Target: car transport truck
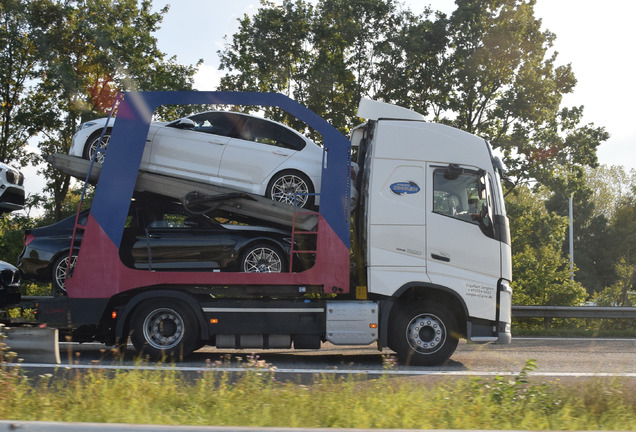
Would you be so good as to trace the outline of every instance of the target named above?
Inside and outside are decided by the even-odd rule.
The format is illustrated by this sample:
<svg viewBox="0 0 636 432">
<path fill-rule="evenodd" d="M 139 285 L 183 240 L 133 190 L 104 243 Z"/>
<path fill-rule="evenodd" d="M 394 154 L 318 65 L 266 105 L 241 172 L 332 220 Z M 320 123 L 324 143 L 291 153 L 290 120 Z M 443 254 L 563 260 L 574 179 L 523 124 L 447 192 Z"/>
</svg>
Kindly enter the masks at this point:
<svg viewBox="0 0 636 432">
<path fill-rule="evenodd" d="M 73 329 L 73 340 L 122 345 L 130 338 L 137 351 L 153 359 L 172 357 L 179 360 L 204 345 L 235 349 L 319 349 L 323 344 L 389 347 L 405 365 L 440 365 L 453 354 L 461 337 L 476 343 L 492 342 L 511 343 L 511 260 L 510 237 L 501 184 L 503 167 L 486 140 L 449 126 L 427 122 L 419 113 L 389 104 L 362 99 L 357 115 L 366 122 L 354 128 L 349 139 L 307 108 L 281 94 L 226 92 L 126 92 L 118 108 L 117 117 L 85 227 L 76 263 L 66 280 L 67 295 L 39 302 L 38 318 L 50 326 Z M 285 204 L 274 204 L 289 207 L 292 219 L 285 219 L 292 237 L 289 264 L 297 257 L 309 258 L 312 265 L 296 268 L 290 264 L 284 273 L 247 273 L 235 271 L 172 271 L 132 268 L 122 262 L 120 251 L 132 197 L 141 190 L 178 195 L 188 191 L 190 183 L 172 190 L 178 179 L 161 176 L 161 186 L 152 190 L 155 180 L 139 170 L 152 113 L 160 106 L 190 104 L 277 107 L 300 120 L 322 136 L 324 149 L 319 208 L 299 210 Z M 272 204 L 261 197 L 226 194 L 218 197 L 198 191 L 179 197 L 186 208 L 193 202 L 258 219 Z M 360 168 L 353 186 L 350 173 L 352 146 Z M 349 209 L 349 197 L 352 186 L 360 192 L 356 209 Z"/>
</svg>

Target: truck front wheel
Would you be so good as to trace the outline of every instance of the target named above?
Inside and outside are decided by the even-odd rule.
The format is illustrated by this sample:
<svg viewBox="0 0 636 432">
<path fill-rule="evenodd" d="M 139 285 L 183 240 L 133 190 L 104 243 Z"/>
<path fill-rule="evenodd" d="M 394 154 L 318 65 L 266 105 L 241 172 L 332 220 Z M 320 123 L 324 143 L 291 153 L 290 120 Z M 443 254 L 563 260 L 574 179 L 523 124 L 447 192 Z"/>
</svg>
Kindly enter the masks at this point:
<svg viewBox="0 0 636 432">
<path fill-rule="evenodd" d="M 158 360 L 170 358 L 181 360 L 193 352 L 199 340 L 199 333 L 197 323 L 190 308 L 179 301 L 163 299 L 144 301 L 134 313 L 131 324 L 131 340 L 137 352 L 148 356 L 153 360 Z"/>
<path fill-rule="evenodd" d="M 389 345 L 397 354 L 401 363 L 409 365 L 434 366 L 442 364 L 454 353 L 458 343 L 458 333 L 456 319 L 450 310 L 443 305 L 432 301 L 402 306 L 397 312 L 390 334 Z"/>
</svg>

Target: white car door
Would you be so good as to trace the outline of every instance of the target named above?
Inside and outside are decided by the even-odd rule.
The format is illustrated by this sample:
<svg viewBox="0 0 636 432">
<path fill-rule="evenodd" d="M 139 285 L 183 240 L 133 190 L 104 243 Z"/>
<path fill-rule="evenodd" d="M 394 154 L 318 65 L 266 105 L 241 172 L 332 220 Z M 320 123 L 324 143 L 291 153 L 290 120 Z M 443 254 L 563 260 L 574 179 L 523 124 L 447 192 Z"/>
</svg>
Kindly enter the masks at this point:
<svg viewBox="0 0 636 432">
<path fill-rule="evenodd" d="M 444 166 L 437 164 L 429 164 L 427 171 L 428 182 L 427 189 L 427 247 L 426 254 L 428 275 L 433 284 L 449 287 L 461 294 L 466 299 L 470 299 L 470 313 L 482 316 L 491 316 L 494 320 L 498 280 L 501 276 L 501 243 L 488 235 L 488 229 L 480 224 L 480 218 L 492 220 L 492 198 L 488 185 L 490 180 L 487 174 L 472 167 Z"/>
<path fill-rule="evenodd" d="M 224 152 L 232 134 L 235 134 L 236 126 L 234 118 L 218 112 L 210 112 L 196 115 L 164 127 L 157 131 L 152 141 L 150 157 L 150 171 L 158 172 L 218 184 L 219 169 Z"/>
<path fill-rule="evenodd" d="M 231 139 L 225 150 L 219 172 L 219 176 L 224 185 L 250 191 L 254 193 L 262 194 L 267 186 L 266 182 L 279 166 L 298 152 L 305 144 L 301 137 L 281 125 L 259 118 L 248 118 L 239 137 Z"/>
</svg>

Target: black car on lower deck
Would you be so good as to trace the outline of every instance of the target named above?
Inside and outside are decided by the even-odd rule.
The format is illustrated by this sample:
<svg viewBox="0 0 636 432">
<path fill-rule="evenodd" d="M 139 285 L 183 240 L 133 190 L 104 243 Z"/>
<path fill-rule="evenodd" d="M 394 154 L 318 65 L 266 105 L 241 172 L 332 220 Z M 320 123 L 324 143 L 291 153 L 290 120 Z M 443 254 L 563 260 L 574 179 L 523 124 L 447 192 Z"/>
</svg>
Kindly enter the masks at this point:
<svg viewBox="0 0 636 432">
<path fill-rule="evenodd" d="M 18 269 L 12 265 L 4 261 L 0 261 L 0 307 L 4 307 L 17 305 L 21 302 L 20 286 L 21 278 Z"/>
<path fill-rule="evenodd" d="M 132 268 L 159 271 L 223 271 L 246 272 L 288 272 L 291 244 L 291 233 L 277 228 L 241 224 L 230 221 L 223 223 L 219 219 L 203 214 L 194 214 L 185 210 L 181 203 L 165 199 L 142 197 L 132 201 L 120 248 L 120 258 L 125 265 Z M 71 241 L 75 215 L 52 225 L 25 231 L 25 247 L 18 260 L 18 265 L 25 279 L 52 283 L 54 292 L 59 293 L 65 292 L 64 283 L 69 260 L 73 266 L 82 240 L 81 230 L 77 231 L 71 254 Z M 88 212 L 80 213 L 79 225 L 85 225 Z M 294 271 L 298 271 L 295 264 Z"/>
</svg>

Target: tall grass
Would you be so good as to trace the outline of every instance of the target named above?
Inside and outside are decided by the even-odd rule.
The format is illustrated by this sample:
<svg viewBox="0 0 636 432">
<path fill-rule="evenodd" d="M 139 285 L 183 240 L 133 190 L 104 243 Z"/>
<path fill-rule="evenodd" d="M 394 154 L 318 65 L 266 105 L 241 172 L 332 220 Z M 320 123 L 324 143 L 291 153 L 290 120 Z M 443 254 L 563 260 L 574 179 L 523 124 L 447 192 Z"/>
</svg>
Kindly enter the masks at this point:
<svg viewBox="0 0 636 432">
<path fill-rule="evenodd" d="M 278 381 L 276 373 L 253 357 L 246 364 L 246 373 L 232 375 L 215 370 L 214 365 L 195 377 L 186 376 L 175 370 L 148 370 L 118 371 L 61 369 L 59 374 L 27 379 L 19 368 L 0 365 L 0 419 L 157 424 L 295 427 L 451 429 L 614 430 L 636 430 L 636 397 L 623 382 L 590 381 L 572 386 L 554 382 L 537 384 L 530 381 L 527 374 L 535 367 L 531 360 L 515 378 L 463 379 L 432 383 L 429 378 L 395 378 L 385 375 L 378 379 L 342 379 L 330 375 L 318 376 L 308 385 Z"/>
</svg>

